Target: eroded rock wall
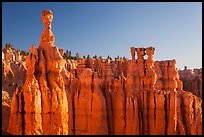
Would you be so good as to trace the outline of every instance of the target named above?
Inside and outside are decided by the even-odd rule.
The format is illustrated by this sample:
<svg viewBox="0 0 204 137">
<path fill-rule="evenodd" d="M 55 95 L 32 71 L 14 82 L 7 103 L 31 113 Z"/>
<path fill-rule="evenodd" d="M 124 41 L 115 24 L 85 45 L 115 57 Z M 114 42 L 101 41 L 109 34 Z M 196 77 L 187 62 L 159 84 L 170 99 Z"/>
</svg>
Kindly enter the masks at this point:
<svg viewBox="0 0 204 137">
<path fill-rule="evenodd" d="M 18 87 L 23 86 L 24 83 L 26 78 L 26 72 L 27 68 L 26 67 L 25 62 L 6 62 L 2 60 L 2 90 L 8 92 L 11 99 L 14 92 L 15 92 L 15 88 Z"/>
<path fill-rule="evenodd" d="M 186 91 L 192 92 L 195 95 L 202 98 L 202 68 L 200 69 L 193 69 L 195 70 L 185 68 L 184 70 L 179 70 L 180 79 L 182 80 L 183 84 L 183 89 Z"/>
<path fill-rule="evenodd" d="M 191 93 L 183 90 L 182 83 L 179 77 L 175 60 L 155 61 L 153 57 L 155 48 L 151 47 L 145 48 L 137 48 L 131 47 L 132 60 L 128 60 L 92 59 L 80 59 L 76 67 L 71 67 L 67 66 L 66 62 L 62 57 L 62 50 L 59 50 L 54 44 L 54 37 L 51 31 L 51 24 L 53 16 L 51 11 L 46 10 L 42 12 L 42 19 L 44 26 L 44 30 L 41 37 L 39 47 L 32 46 L 26 59 L 27 72 L 25 84 L 24 83 L 23 88 L 17 87 L 12 99 L 11 114 L 7 131 L 11 134 L 32 134 L 36 135 L 71 134 L 112 134 L 145 135 L 154 135 L 158 134 L 162 135 L 195 134 L 202 134 L 202 100 Z M 148 59 L 143 59 L 146 54 Z M 137 59 L 134 58 L 137 53 Z"/>
</svg>

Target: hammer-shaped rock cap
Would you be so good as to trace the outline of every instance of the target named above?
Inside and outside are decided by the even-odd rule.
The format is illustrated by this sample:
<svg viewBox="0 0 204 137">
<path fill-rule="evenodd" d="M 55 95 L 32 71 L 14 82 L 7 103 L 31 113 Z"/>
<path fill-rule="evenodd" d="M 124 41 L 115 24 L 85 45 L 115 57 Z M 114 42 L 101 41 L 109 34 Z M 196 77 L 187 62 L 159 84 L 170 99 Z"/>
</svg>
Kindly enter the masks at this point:
<svg viewBox="0 0 204 137">
<path fill-rule="evenodd" d="M 47 22 L 51 23 L 53 18 L 53 14 L 51 10 L 42 10 L 41 17 L 42 17 L 42 21 L 43 23 L 47 23 Z"/>
</svg>

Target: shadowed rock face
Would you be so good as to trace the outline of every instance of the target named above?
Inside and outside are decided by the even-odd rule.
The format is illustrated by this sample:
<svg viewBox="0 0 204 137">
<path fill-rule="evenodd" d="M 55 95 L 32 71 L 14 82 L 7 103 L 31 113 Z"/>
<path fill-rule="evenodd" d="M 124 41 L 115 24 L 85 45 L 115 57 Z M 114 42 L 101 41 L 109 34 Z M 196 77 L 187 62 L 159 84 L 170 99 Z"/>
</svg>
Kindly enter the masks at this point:
<svg viewBox="0 0 204 137">
<path fill-rule="evenodd" d="M 183 88 L 185 91 L 189 91 L 193 93 L 195 95 L 202 98 L 202 68 L 200 69 L 195 69 L 193 70 L 185 68 L 184 70 L 179 70 L 180 79 L 182 80 L 183 84 Z"/>
<path fill-rule="evenodd" d="M 10 94 L 9 95 L 11 99 L 14 92 L 15 92 L 15 88 L 18 86 L 22 86 L 25 81 L 26 77 L 26 69 L 27 69 L 25 65 L 25 62 L 6 62 L 2 60 L 2 90 L 6 91 Z"/>
<path fill-rule="evenodd" d="M 9 134 L 6 132 L 8 127 L 10 115 L 11 99 L 15 92 L 15 88 L 22 85 L 25 81 L 26 75 L 26 70 L 25 63 L 23 62 L 5 62 L 3 59 L 2 62 L 2 134 Z"/>
<path fill-rule="evenodd" d="M 8 127 L 8 123 L 10 115 L 10 112 L 11 100 L 9 96 L 8 92 L 4 91 L 2 91 L 2 133 L 3 135 L 6 134 L 6 131 Z"/>
<path fill-rule="evenodd" d="M 59 50 L 54 44 L 54 37 L 51 31 L 51 24 L 53 15 L 51 11 L 46 10 L 42 12 L 42 21 L 44 25 L 44 30 L 40 39 L 40 43 L 37 49 L 34 45 L 30 49 L 29 54 L 26 60 L 27 71 L 26 80 L 23 89 L 17 88 L 12 98 L 11 113 L 7 132 L 11 134 L 45 134 L 49 135 L 54 134 L 124 134 L 132 135 L 149 134 L 173 135 L 182 134 L 202 134 L 202 100 L 189 92 L 183 91 L 182 83 L 179 78 L 175 60 L 157 61 L 154 62 L 153 56 L 156 49 L 152 47 L 144 48 L 137 48 L 131 47 L 132 60 L 123 59 L 114 61 L 109 59 L 104 60 L 100 59 L 80 59 L 76 67 L 69 67 L 69 72 L 67 69 L 67 62 L 63 59 Z M 143 59 L 145 55 L 149 55 L 147 59 Z M 134 57 L 137 53 L 137 59 Z"/>
</svg>

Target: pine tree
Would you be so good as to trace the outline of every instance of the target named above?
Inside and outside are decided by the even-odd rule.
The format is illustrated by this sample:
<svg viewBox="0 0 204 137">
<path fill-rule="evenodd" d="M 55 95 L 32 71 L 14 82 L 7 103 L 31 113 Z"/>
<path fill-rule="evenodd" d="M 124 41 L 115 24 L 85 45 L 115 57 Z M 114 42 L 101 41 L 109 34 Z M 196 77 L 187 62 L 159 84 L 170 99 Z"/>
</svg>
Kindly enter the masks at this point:
<svg viewBox="0 0 204 137">
<path fill-rule="evenodd" d="M 5 44 L 5 47 L 8 48 L 12 48 L 14 46 L 9 42 Z"/>
<path fill-rule="evenodd" d="M 76 53 L 76 59 L 78 60 L 80 57 L 79 53 Z"/>
</svg>

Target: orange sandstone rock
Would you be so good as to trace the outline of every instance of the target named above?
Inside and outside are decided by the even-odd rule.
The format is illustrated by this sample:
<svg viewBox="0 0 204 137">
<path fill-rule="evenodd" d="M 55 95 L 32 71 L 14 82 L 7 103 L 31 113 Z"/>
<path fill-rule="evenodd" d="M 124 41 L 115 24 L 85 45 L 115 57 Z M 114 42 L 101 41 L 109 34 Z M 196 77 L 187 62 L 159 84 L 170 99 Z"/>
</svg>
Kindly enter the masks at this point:
<svg viewBox="0 0 204 137">
<path fill-rule="evenodd" d="M 178 73 L 175 60 L 158 61 L 154 61 L 153 57 L 155 48 L 151 47 L 145 48 L 130 48 L 132 59 L 128 60 L 124 58 L 112 60 L 108 58 L 105 60 L 98 58 L 79 59 L 79 61 L 68 60 L 64 60 L 62 56 L 63 50 L 57 48 L 54 44 L 55 39 L 51 29 L 51 24 L 53 17 L 52 11 L 44 10 L 42 13 L 42 21 L 44 25 L 44 29 L 41 36 L 39 47 L 32 46 L 26 59 L 26 68 L 27 66 L 26 79 L 23 88 L 17 87 L 12 99 L 10 119 L 7 132 L 11 134 L 30 134 L 34 135 L 38 134 L 51 135 L 55 134 L 59 135 L 72 134 L 119 134 L 138 135 L 142 134 L 147 135 L 159 135 L 202 134 L 202 102 L 201 98 L 195 96 L 191 93 L 182 89 L 183 84 Z M 13 77 L 15 65 L 9 64 L 13 67 L 6 66 L 5 62 L 2 62 L 4 70 L 2 70 L 3 74 Z M 145 54 L 149 55 L 147 59 L 143 59 Z M 135 52 L 137 52 L 137 59 L 135 59 Z M 24 78 L 19 76 L 22 80 Z M 192 80 L 191 76 L 188 77 Z"/>
<path fill-rule="evenodd" d="M 8 134 L 7 133 L 6 129 L 7 131 L 9 121 L 10 113 L 11 100 L 9 96 L 8 92 L 4 91 L 2 91 L 2 132 L 3 136 L 4 134 Z"/>
<path fill-rule="evenodd" d="M 22 91 L 21 93 L 17 87 L 16 90 L 14 94 L 13 94 L 11 107 L 10 112 L 10 116 L 9 123 L 8 127 L 7 132 L 14 135 L 19 135 L 23 134 L 24 130 L 23 129 L 24 122 L 23 124 L 23 118 L 21 113 L 23 108 L 22 107 L 23 103 L 22 98 Z"/>
<path fill-rule="evenodd" d="M 88 68 L 83 71 L 85 72 L 82 72 L 80 82 L 80 88 L 74 96 L 74 101 L 75 117 L 75 134 L 91 134 L 91 110 L 92 92 L 91 88 L 92 78 L 92 71 Z"/>
<path fill-rule="evenodd" d="M 125 134 L 125 95 L 123 89 L 123 84 L 124 80 L 120 77 L 118 80 L 114 80 L 112 84 L 111 85 L 111 97 L 112 103 L 113 117 L 113 121 L 114 129 L 113 127 L 114 134 Z"/>
<path fill-rule="evenodd" d="M 168 73 L 168 88 L 171 90 L 176 91 L 177 87 L 177 83 L 176 79 L 177 73 L 176 66 L 175 68 L 176 61 L 174 58 L 173 60 L 169 60 Z"/>
<path fill-rule="evenodd" d="M 179 70 L 178 72 L 180 76 L 180 80 L 181 80 L 183 84 L 183 88 L 184 90 L 192 92 L 193 94 L 197 96 L 202 98 L 202 67 L 201 69 L 197 69 L 191 70 L 192 69 L 187 69 L 187 67 L 183 70 Z"/>
<path fill-rule="evenodd" d="M 97 73 L 94 73 L 93 81 L 92 98 L 92 113 L 91 111 L 92 117 L 91 122 L 92 130 L 92 134 L 108 134 L 107 114 L 106 103 L 104 96 L 102 92 L 102 80 L 99 78 Z"/>
<path fill-rule="evenodd" d="M 54 37 L 51 31 L 51 22 L 53 17 L 51 11 L 44 10 L 42 13 L 42 20 L 44 24 L 44 30 L 40 40 L 40 44 L 38 49 L 33 46 L 30 49 L 28 57 L 26 58 L 27 74 L 26 80 L 23 89 L 23 100 L 24 104 L 23 109 L 25 114 L 19 113 L 20 116 L 21 114 L 23 125 L 25 125 L 21 128 L 22 132 L 17 132 L 20 134 L 68 134 L 68 105 L 66 93 L 63 78 L 61 73 L 64 68 L 65 61 L 63 59 L 57 47 L 54 46 Z M 9 130 L 9 133 L 15 134 L 14 130 Z M 12 107 L 16 108 L 15 106 Z"/>
<path fill-rule="evenodd" d="M 15 92 L 15 88 L 19 86 L 22 86 L 25 81 L 26 77 L 26 67 L 24 62 L 13 62 L 5 63 L 7 62 L 2 61 L 2 90 L 6 91 L 10 94 L 9 95 L 11 99 L 14 92 Z"/>
<path fill-rule="evenodd" d="M 154 90 L 155 89 L 155 85 L 157 78 L 157 76 L 155 70 L 151 67 L 153 67 L 153 64 L 154 62 L 148 59 L 147 61 L 146 59 L 146 74 L 144 78 L 143 77 L 144 84 L 144 88 L 147 90 Z"/>
<path fill-rule="evenodd" d="M 160 66 L 160 62 L 159 61 L 155 61 L 154 64 L 154 69 L 156 73 L 157 77 L 157 79 L 155 85 L 155 89 L 160 90 L 162 90 L 163 86 L 162 77 L 162 72 Z"/>
</svg>

